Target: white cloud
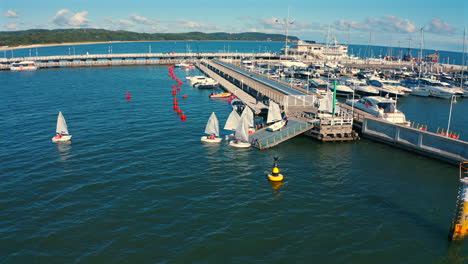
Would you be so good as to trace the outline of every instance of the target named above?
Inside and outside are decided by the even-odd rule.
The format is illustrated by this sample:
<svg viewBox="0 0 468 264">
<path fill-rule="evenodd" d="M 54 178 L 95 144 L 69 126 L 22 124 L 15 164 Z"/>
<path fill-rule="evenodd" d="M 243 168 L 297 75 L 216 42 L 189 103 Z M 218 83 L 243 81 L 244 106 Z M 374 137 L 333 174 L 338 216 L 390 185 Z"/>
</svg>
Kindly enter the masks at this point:
<svg viewBox="0 0 468 264">
<path fill-rule="evenodd" d="M 343 31 L 350 29 L 361 31 L 367 31 L 371 30 L 376 31 L 390 32 L 407 33 L 412 33 L 418 30 L 415 24 L 414 24 L 407 19 L 403 19 L 392 15 L 385 15 L 380 18 L 367 17 L 364 22 L 341 20 L 334 23 L 334 27 L 338 30 Z"/>
<path fill-rule="evenodd" d="M 88 26 L 90 21 L 86 16 L 88 15 L 88 11 L 84 11 L 75 14 L 69 19 L 68 24 L 72 26 Z"/>
<path fill-rule="evenodd" d="M 18 18 L 18 16 L 17 12 L 16 12 L 12 10 L 9 10 L 3 15 L 10 18 Z"/>
<path fill-rule="evenodd" d="M 57 25 L 61 26 L 65 26 L 84 27 L 89 26 L 89 24 L 90 20 L 86 17 L 88 15 L 88 11 L 79 12 L 74 14 L 72 13 L 67 9 L 61 9 L 63 10 L 59 10 L 51 20 L 51 22 Z"/>
<path fill-rule="evenodd" d="M 176 20 L 177 25 L 176 26 L 181 28 L 185 28 L 189 30 L 219 30 L 219 27 L 215 25 L 211 24 L 204 24 L 192 21 L 181 19 L 177 19 L 179 20 Z"/>
<path fill-rule="evenodd" d="M 429 24 L 428 26 L 424 27 L 424 30 L 430 33 L 441 34 L 447 35 L 454 34 L 456 31 L 456 29 L 451 25 L 445 22 L 438 18 L 433 18 Z"/>
<path fill-rule="evenodd" d="M 133 21 L 137 23 L 147 25 L 152 25 L 156 23 L 144 17 L 142 17 L 138 15 L 131 15 L 129 18 Z"/>
<path fill-rule="evenodd" d="M 134 24 L 134 22 L 127 20 L 122 19 L 120 20 L 119 21 L 119 25 L 123 27 L 127 27 L 135 25 Z"/>
<path fill-rule="evenodd" d="M 11 30 L 18 30 L 18 28 L 16 24 L 7 24 L 5 27 L 6 29 Z"/>
</svg>

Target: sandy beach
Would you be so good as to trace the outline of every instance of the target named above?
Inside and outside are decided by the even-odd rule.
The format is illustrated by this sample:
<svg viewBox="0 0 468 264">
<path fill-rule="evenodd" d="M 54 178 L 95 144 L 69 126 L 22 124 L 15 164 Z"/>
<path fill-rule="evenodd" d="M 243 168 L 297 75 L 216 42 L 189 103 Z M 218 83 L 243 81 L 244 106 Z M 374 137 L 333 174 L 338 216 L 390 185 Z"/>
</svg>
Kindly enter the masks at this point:
<svg viewBox="0 0 468 264">
<path fill-rule="evenodd" d="M 10 47 L 11 46 L 4 46 L 0 47 L 0 51 L 9 50 L 24 49 L 37 48 L 41 47 L 58 46 L 77 45 L 97 44 L 106 43 L 111 43 L 130 42 L 147 42 L 145 41 L 105 41 L 107 42 L 101 41 L 103 42 L 78 42 L 60 43 L 42 44 L 22 45 Z"/>
</svg>

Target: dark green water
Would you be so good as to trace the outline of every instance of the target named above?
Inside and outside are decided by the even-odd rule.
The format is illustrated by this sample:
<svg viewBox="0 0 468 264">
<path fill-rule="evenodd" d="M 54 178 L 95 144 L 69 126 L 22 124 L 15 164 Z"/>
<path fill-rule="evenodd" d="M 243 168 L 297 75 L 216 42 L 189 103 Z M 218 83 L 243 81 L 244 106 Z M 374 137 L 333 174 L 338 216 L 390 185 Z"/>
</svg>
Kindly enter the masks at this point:
<svg viewBox="0 0 468 264">
<path fill-rule="evenodd" d="M 181 93 L 189 97 L 179 103 L 187 116 L 187 122 L 181 122 L 172 109 L 171 81 L 167 76 L 167 67 L 116 67 L 44 70 L 33 72 L 0 72 L 2 83 L 0 146 L 0 263 L 335 263 L 462 263 L 468 256 L 467 244 L 451 245 L 447 242 L 447 234 L 453 214 L 458 187 L 458 168 L 444 163 L 366 140 L 349 143 L 319 143 L 308 137 L 298 137 L 269 150 L 233 149 L 224 142 L 217 146 L 201 145 L 200 138 L 209 115 L 214 111 L 223 126 L 230 111 L 228 101 L 208 99 L 209 91 L 198 90 L 183 84 Z M 449 100 L 409 97 L 400 100 L 399 105 L 411 120 L 429 124 L 430 130 L 447 124 Z M 62 110 L 74 139 L 70 145 L 51 143 L 58 111 Z M 460 100 L 453 107 L 452 128 L 463 133 L 466 129 L 467 101 Z M 279 156 L 281 169 L 286 179 L 282 185 L 273 185 L 264 177 L 270 169 L 274 155 Z M 175 70 L 178 78 L 199 73 Z M 133 97 L 127 102 L 124 95 L 128 90 Z"/>
</svg>

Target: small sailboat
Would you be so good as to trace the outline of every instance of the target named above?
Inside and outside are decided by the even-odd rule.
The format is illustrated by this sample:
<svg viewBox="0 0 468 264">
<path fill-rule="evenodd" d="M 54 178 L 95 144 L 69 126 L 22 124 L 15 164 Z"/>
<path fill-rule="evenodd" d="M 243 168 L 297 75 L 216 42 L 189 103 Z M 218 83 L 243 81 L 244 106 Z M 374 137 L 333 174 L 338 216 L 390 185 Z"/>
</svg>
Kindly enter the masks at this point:
<svg viewBox="0 0 468 264">
<path fill-rule="evenodd" d="M 270 131 L 275 131 L 279 130 L 285 125 L 286 121 L 282 119 L 280 109 L 278 104 L 271 100 L 270 100 L 269 104 L 269 108 L 267 118 L 267 124 L 272 124 L 266 129 Z"/>
<path fill-rule="evenodd" d="M 56 128 L 56 137 L 55 135 L 52 139 L 53 142 L 62 142 L 71 140 L 72 135 L 70 135 L 68 130 L 66 122 L 61 111 L 59 111 Z"/>
<path fill-rule="evenodd" d="M 232 111 L 228 117 L 228 118 L 225 124 L 224 129 L 227 130 L 235 131 L 240 121 L 240 117 L 236 110 L 232 110 Z"/>
<path fill-rule="evenodd" d="M 229 145 L 234 147 L 241 148 L 246 148 L 252 146 L 249 142 L 249 136 L 248 132 L 249 128 L 249 124 L 248 115 L 242 115 L 240 122 L 235 131 L 235 139 L 229 142 Z"/>
<path fill-rule="evenodd" d="M 209 135 L 207 136 L 202 136 L 201 139 L 202 142 L 217 143 L 221 142 L 222 139 L 219 136 L 219 125 L 218 120 L 214 112 L 213 111 L 207 123 L 205 129 L 205 133 Z"/>
</svg>

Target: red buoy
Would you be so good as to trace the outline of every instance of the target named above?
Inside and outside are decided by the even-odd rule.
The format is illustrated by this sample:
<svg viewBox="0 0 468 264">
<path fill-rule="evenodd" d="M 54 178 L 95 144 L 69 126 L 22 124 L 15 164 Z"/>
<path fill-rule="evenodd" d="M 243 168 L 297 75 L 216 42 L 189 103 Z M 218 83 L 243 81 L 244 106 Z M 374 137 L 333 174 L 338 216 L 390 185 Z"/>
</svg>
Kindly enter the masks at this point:
<svg viewBox="0 0 468 264">
<path fill-rule="evenodd" d="M 183 98 L 186 99 L 187 97 L 187 95 L 183 95 Z"/>
<path fill-rule="evenodd" d="M 129 100 L 131 99 L 131 96 L 129 92 L 127 90 L 126 95 L 126 99 Z"/>
<path fill-rule="evenodd" d="M 177 95 L 177 92 L 172 92 L 172 95 L 175 96 Z"/>
<path fill-rule="evenodd" d="M 181 114 L 183 115 L 181 115 L 181 120 L 184 121 L 186 120 L 186 115 Z"/>
<path fill-rule="evenodd" d="M 179 110 L 178 105 L 174 105 L 173 109 L 176 111 Z"/>
<path fill-rule="evenodd" d="M 177 90 L 181 90 L 181 87 L 179 86 L 178 85 Z"/>
<path fill-rule="evenodd" d="M 183 113 L 182 110 L 180 110 L 180 109 L 176 111 L 178 115 L 181 115 Z"/>
</svg>

